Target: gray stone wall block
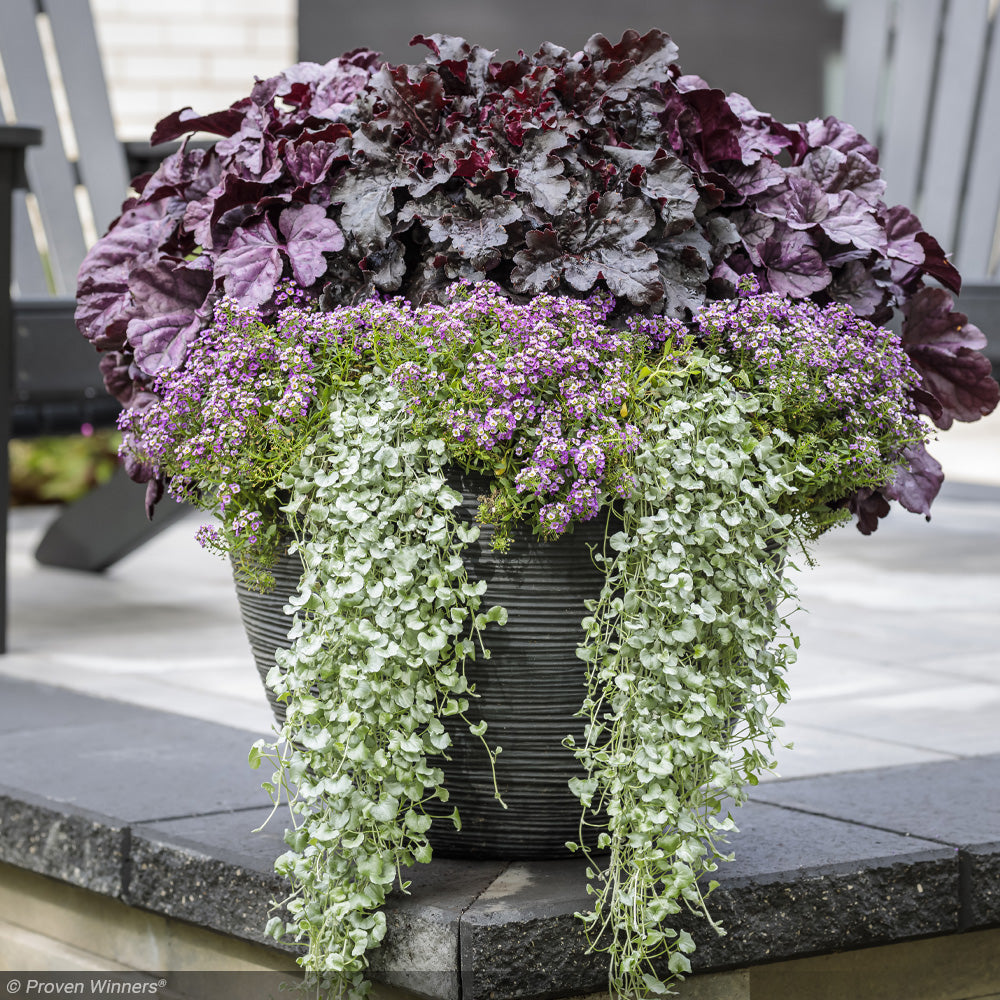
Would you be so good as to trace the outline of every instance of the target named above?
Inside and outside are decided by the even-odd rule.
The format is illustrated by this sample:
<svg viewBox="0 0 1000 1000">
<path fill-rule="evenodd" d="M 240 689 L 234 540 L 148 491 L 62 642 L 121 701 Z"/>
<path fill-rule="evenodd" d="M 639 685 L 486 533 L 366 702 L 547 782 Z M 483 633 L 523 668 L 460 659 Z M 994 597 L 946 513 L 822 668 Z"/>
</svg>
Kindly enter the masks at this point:
<svg viewBox="0 0 1000 1000">
<path fill-rule="evenodd" d="M 28 795 L 21 790 L 0 789 L 0 861 L 110 896 L 119 896 L 122 886 L 123 872 L 128 850 L 128 832 L 126 827 L 110 818 Z"/>
</svg>

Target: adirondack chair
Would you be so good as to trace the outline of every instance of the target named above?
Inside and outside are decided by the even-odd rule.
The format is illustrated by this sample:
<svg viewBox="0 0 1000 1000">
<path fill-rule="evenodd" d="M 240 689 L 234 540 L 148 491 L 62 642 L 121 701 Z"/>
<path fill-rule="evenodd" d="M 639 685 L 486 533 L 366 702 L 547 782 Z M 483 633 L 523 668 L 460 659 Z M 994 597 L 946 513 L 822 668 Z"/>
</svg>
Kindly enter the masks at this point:
<svg viewBox="0 0 1000 1000">
<path fill-rule="evenodd" d="M 80 336 L 73 321 L 76 274 L 89 242 L 116 217 L 129 186 L 129 171 L 123 146 L 116 137 L 88 0 L 1 0 L 0 5 L 0 51 L 10 104 L 0 115 L 41 129 L 43 143 L 28 150 L 24 161 L 28 192 L 15 192 L 12 210 L 12 283 L 0 275 L 4 291 L 11 284 L 13 321 L 3 346 L 6 358 L 14 357 L 10 421 L 14 435 L 78 433 L 82 425 L 111 426 L 120 407 L 104 390 L 94 349 Z M 145 520 L 142 488 L 121 474 L 68 509 L 53 523 L 35 555 L 48 565 L 102 571 L 174 521 L 184 510 L 173 503 L 162 504 L 155 522 Z M 51 38 L 76 147 L 69 156 L 61 133 L 54 95 L 58 89 L 47 68 L 40 32 Z M 5 602 L 0 601 L 0 651 L 5 645 Z M 4 451 L 7 439 L 7 405 L 0 426 Z M 7 486 L 0 496 L 6 525 Z M 0 230 L 6 255 L 8 242 Z"/>
<path fill-rule="evenodd" d="M 852 0 L 846 10 L 844 36 L 844 87 L 842 115 L 880 148 L 889 204 L 907 204 L 952 257 L 964 280 L 958 308 L 990 338 L 987 353 L 997 370 L 1000 365 L 1000 17 L 998 0 Z"/>
</svg>

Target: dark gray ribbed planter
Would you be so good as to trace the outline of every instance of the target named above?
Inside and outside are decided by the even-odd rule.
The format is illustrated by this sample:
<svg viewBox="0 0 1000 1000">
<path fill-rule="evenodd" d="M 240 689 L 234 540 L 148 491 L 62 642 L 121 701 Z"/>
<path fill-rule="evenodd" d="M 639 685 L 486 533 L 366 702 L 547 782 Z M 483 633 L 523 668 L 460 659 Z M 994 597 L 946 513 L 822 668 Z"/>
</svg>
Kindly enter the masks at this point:
<svg viewBox="0 0 1000 1000">
<path fill-rule="evenodd" d="M 467 673 L 479 696 L 470 704 L 469 719 L 487 721 L 489 743 L 503 747 L 496 761 L 496 780 L 507 810 L 495 800 L 490 765 L 482 744 L 460 721 L 444 720 L 453 741 L 449 760 L 440 760 L 449 794 L 448 811 L 457 806 L 463 822 L 459 833 L 447 819 L 435 823 L 428 835 L 438 856 L 511 859 L 551 858 L 566 855 L 565 841 L 579 839 L 581 807 L 566 785 L 571 777 L 583 775 L 579 764 L 561 742 L 569 733 L 582 741 L 583 721 L 574 717 L 585 694 L 585 665 L 574 653 L 582 635 L 580 622 L 585 613 L 584 602 L 598 595 L 604 578 L 592 561 L 591 548 L 603 544 L 603 516 L 555 542 L 541 543 L 527 530 L 513 532 L 510 551 L 501 555 L 490 550 L 492 530 L 484 525 L 479 540 L 465 551 L 469 577 L 487 581 L 484 607 L 500 603 L 509 611 L 506 626 L 489 626 L 486 635 L 492 658 L 467 663 Z M 268 594 L 254 594 L 237 577 L 237 591 L 244 623 L 262 678 L 273 665 L 274 649 L 287 644 L 286 635 L 290 622 L 281 609 L 297 587 L 300 569 L 297 556 L 285 557 L 275 569 L 276 585 Z M 484 478 L 455 475 L 451 483 L 464 494 L 463 516 L 474 521 L 479 495 L 488 489 Z M 599 831 L 590 828 L 584 840 L 593 845 Z M 271 700 L 280 721 L 284 710 Z"/>
</svg>

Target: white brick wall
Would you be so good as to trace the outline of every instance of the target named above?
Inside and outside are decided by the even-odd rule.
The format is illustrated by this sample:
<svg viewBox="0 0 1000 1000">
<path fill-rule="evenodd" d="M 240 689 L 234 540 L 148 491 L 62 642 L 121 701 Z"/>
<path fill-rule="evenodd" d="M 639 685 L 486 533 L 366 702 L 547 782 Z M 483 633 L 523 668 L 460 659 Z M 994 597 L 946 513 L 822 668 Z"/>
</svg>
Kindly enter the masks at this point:
<svg viewBox="0 0 1000 1000">
<path fill-rule="evenodd" d="M 295 59 L 296 0 L 126 0 L 90 0 L 111 96 L 112 107 L 120 137 L 125 140 L 148 139 L 154 125 L 163 116 L 186 105 L 205 113 L 218 110 L 249 93 L 255 76 L 268 77 L 289 66 Z"/>
</svg>

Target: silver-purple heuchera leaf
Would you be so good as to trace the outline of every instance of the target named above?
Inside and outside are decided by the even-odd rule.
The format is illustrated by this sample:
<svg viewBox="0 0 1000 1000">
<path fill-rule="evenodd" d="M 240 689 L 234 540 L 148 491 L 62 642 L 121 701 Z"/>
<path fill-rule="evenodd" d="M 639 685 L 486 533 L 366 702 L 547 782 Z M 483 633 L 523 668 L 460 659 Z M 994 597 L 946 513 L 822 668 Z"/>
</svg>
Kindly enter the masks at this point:
<svg viewBox="0 0 1000 1000">
<path fill-rule="evenodd" d="M 845 153 L 856 152 L 873 164 L 878 164 L 879 150 L 863 136 L 851 125 L 831 116 L 822 119 L 813 119 L 799 127 L 810 150 L 829 148 Z"/>
<path fill-rule="evenodd" d="M 359 50 L 341 58 L 331 60 L 325 64 L 301 63 L 286 70 L 279 78 L 286 85 L 277 88 L 277 92 L 287 103 L 297 103 L 304 113 L 321 120 L 338 121 L 344 113 L 350 109 L 355 99 L 368 83 L 372 73 L 381 62 L 376 53 L 366 50 Z"/>
<path fill-rule="evenodd" d="M 791 173 L 813 181 L 828 193 L 849 191 L 876 208 L 882 200 L 886 185 L 880 174 L 879 167 L 856 149 L 842 150 L 829 146 L 822 146 L 809 152 L 798 166 L 792 168 Z"/>
<path fill-rule="evenodd" d="M 224 291 L 242 306 L 255 309 L 270 301 L 284 272 L 286 259 L 296 281 L 303 287 L 310 287 L 327 269 L 324 253 L 340 251 L 344 245 L 344 237 L 336 223 L 328 218 L 324 209 L 316 205 L 300 205 L 284 209 L 279 216 L 278 232 L 266 216 L 236 230 L 227 248 L 215 261 L 215 275 L 222 278 Z"/>
<path fill-rule="evenodd" d="M 345 157 L 345 147 L 349 145 L 345 136 L 339 141 L 317 140 L 305 140 L 296 144 L 288 143 L 284 150 L 285 163 L 291 176 L 300 187 L 308 189 L 318 185 L 328 178 L 334 165 Z M 339 128 L 347 129 L 341 124 Z"/>
<path fill-rule="evenodd" d="M 133 351 L 136 366 L 147 375 L 154 375 L 165 368 L 176 368 L 183 362 L 188 348 L 208 322 L 212 311 L 209 299 L 213 278 L 211 271 L 199 260 L 188 262 L 165 258 L 157 262 L 134 270 L 129 277 L 129 288 L 133 301 L 142 305 L 140 314 L 128 323 L 127 340 Z"/>
<path fill-rule="evenodd" d="M 624 199 L 615 193 L 609 193 L 598 198 L 592 209 L 570 219 L 559 219 L 559 230 L 534 230 L 528 233 L 526 249 L 514 256 L 515 268 L 511 280 L 516 290 L 530 294 L 558 287 L 563 279 L 573 290 L 587 292 L 602 280 L 614 294 L 637 304 L 650 305 L 662 299 L 665 290 L 659 271 L 656 253 L 640 240 L 655 224 L 655 216 L 651 209 L 637 198 Z"/>
<path fill-rule="evenodd" d="M 794 176 L 787 178 L 784 190 L 770 192 L 768 197 L 761 199 L 757 202 L 757 210 L 763 214 L 782 221 L 791 229 L 800 230 L 808 230 L 824 221 L 830 213 L 832 206 L 832 197 L 816 183 L 805 178 Z"/>
<path fill-rule="evenodd" d="M 859 316 L 867 318 L 875 315 L 885 304 L 887 293 L 866 264 L 859 260 L 846 261 L 843 267 L 839 268 L 833 281 L 827 290 L 833 300 L 848 304 Z"/>
<path fill-rule="evenodd" d="M 392 215 L 395 209 L 394 190 L 404 184 L 405 180 L 401 173 L 394 176 L 380 171 L 367 169 L 362 171 L 346 171 L 341 174 L 331 193 L 332 202 L 340 205 L 340 222 L 343 228 L 365 252 L 383 246 L 392 232 Z"/>
<path fill-rule="evenodd" d="M 423 220 L 428 226 L 429 237 L 436 244 L 447 244 L 447 248 L 458 256 L 476 264 L 493 259 L 497 248 L 504 246 L 508 241 L 508 227 L 522 218 L 522 211 L 516 202 L 495 196 L 497 203 L 486 206 L 478 205 L 478 199 L 470 199 L 455 203 L 445 202 L 440 215 L 436 217 L 427 216 Z"/>
<path fill-rule="evenodd" d="M 570 139 L 558 130 L 545 131 L 535 131 L 525 136 L 515 184 L 517 190 L 526 193 L 533 203 L 544 212 L 557 213 L 561 211 L 570 193 L 571 187 L 569 179 L 565 175 L 565 163 L 557 153 L 570 146 Z"/>
<path fill-rule="evenodd" d="M 629 184 L 653 202 L 664 225 L 664 235 L 671 235 L 691 228 L 695 222 L 695 212 L 700 200 L 700 193 L 695 185 L 689 169 L 675 156 L 667 154 L 664 150 L 637 150 L 621 147 L 605 147 L 604 152 L 622 168 Z"/>
</svg>

